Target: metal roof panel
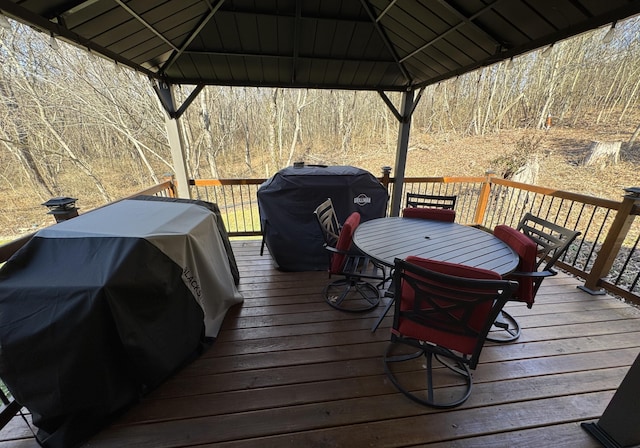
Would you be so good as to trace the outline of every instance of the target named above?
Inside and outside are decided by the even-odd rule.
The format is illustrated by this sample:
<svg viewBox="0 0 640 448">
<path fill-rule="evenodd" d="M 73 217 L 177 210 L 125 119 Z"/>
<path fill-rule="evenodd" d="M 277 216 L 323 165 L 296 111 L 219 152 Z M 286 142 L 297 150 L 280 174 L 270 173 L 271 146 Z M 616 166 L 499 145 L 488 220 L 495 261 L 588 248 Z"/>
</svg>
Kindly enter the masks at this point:
<svg viewBox="0 0 640 448">
<path fill-rule="evenodd" d="M 434 83 L 532 50 L 585 31 L 640 13 L 640 0 L 347 0 L 117 0 L 0 0 L 0 11 L 5 15 L 155 77 L 174 83 L 190 83 L 384 90 L 404 90 Z"/>
</svg>

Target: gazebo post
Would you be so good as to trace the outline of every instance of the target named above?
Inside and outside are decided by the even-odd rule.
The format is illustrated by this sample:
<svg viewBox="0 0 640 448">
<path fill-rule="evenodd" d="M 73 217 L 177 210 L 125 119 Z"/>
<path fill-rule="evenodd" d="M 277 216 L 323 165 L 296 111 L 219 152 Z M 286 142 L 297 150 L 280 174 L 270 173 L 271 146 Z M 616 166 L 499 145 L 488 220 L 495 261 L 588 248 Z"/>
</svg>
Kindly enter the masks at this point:
<svg viewBox="0 0 640 448">
<path fill-rule="evenodd" d="M 184 143 L 181 136 L 179 119 L 184 112 L 204 87 L 204 84 L 199 84 L 179 108 L 177 108 L 173 92 L 172 85 L 163 81 L 161 82 L 154 82 L 153 87 L 166 113 L 165 120 L 167 135 L 171 150 L 172 156 L 175 179 L 177 184 L 177 189 L 178 197 L 190 199 L 191 195 L 184 147 Z"/>
<path fill-rule="evenodd" d="M 165 124 L 172 155 L 174 170 L 177 186 L 178 197 L 190 199 L 191 197 L 188 181 L 186 161 L 183 142 L 180 133 L 180 125 L 178 117 L 172 119 L 168 114 L 165 119 Z"/>
<path fill-rule="evenodd" d="M 395 168 L 395 182 L 391 199 L 390 216 L 398 216 L 399 214 L 402 201 L 402 195 L 409 140 L 412 115 L 424 91 L 423 86 L 414 100 L 414 90 L 409 88 L 403 92 L 402 98 L 401 111 L 397 110 L 394 105 L 388 97 L 383 91 L 377 91 L 385 103 L 399 122 L 398 140 L 397 144 Z"/>
<path fill-rule="evenodd" d="M 640 354 L 631 367 L 598 421 L 590 423 L 582 423 L 581 426 L 590 434 L 599 441 L 603 447 L 610 448 L 637 447 L 640 442 L 640 428 L 637 423 L 640 416 L 640 406 L 638 402 L 638 396 L 640 392 Z"/>
<path fill-rule="evenodd" d="M 391 202 L 390 216 L 398 216 L 399 214 L 402 201 L 402 195 L 405 173 L 412 114 L 418 101 L 414 102 L 414 91 L 411 88 L 403 93 L 402 98 L 401 111 L 396 116 L 400 122 L 399 126 L 395 166 L 395 182 L 392 195 Z"/>
</svg>

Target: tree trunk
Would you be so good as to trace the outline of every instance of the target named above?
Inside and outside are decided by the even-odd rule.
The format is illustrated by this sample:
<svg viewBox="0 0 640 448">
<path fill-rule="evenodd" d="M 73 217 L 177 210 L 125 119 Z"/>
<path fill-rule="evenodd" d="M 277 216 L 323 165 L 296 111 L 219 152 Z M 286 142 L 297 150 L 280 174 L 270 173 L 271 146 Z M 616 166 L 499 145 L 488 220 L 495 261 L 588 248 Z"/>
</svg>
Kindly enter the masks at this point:
<svg viewBox="0 0 640 448">
<path fill-rule="evenodd" d="M 552 106 L 554 98 L 556 83 L 556 78 L 558 66 L 557 62 L 553 63 L 553 68 L 548 78 L 548 88 L 546 94 L 546 99 L 538 119 L 537 128 L 540 129 L 544 129 L 547 118 L 550 114 L 551 104 Z"/>
<path fill-rule="evenodd" d="M 212 178 L 217 179 L 219 176 L 216 157 L 217 155 L 213 143 L 213 139 L 211 123 L 211 115 L 209 111 L 210 96 L 206 87 L 200 94 L 200 114 L 202 122 L 205 151 L 208 160 Z"/>
<path fill-rule="evenodd" d="M 537 160 L 529 160 L 527 164 L 518 169 L 514 174 L 511 179 L 516 182 L 526 183 L 527 184 L 534 185 L 537 181 L 539 170 L 539 164 Z"/>
<path fill-rule="evenodd" d="M 289 155 L 286 166 L 290 166 L 291 165 L 296 146 L 300 139 L 301 125 L 301 113 L 304 107 L 306 106 L 307 90 L 299 90 L 297 98 L 294 125 L 294 130 L 292 140 L 290 147 Z"/>
<path fill-rule="evenodd" d="M 269 102 L 269 114 L 270 118 L 269 129 L 269 146 L 270 160 L 272 165 L 271 168 L 274 172 L 278 170 L 277 153 L 277 145 L 276 136 L 278 120 L 278 109 L 277 105 L 278 97 L 278 89 L 272 89 L 272 95 Z M 269 168 L 267 165 L 265 177 L 269 177 Z"/>
<path fill-rule="evenodd" d="M 603 168 L 609 164 L 614 165 L 619 162 L 619 155 L 621 147 L 621 141 L 615 142 L 593 142 L 590 149 L 590 154 L 585 159 L 583 165 L 586 166 L 591 166 L 599 164 Z"/>
<path fill-rule="evenodd" d="M 4 126 L 0 131 L 2 136 L 2 140 L 7 149 L 15 156 L 22 166 L 27 176 L 37 189 L 42 189 L 45 195 L 52 196 L 54 195 L 53 189 L 48 184 L 35 159 L 28 142 L 28 133 L 23 127 L 22 119 L 18 112 L 19 106 L 14 97 L 14 93 L 10 85 L 0 81 L 0 91 L 6 99 L 7 110 L 12 117 L 15 124 L 17 141 L 13 141 L 5 132 Z"/>
</svg>

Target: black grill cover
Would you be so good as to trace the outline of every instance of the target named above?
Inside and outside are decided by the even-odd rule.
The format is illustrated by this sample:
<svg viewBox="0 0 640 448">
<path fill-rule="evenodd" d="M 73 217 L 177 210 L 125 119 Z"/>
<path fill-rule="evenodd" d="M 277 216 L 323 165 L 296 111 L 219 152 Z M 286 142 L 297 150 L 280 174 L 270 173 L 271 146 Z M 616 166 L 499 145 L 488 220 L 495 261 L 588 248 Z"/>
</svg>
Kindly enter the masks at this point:
<svg viewBox="0 0 640 448">
<path fill-rule="evenodd" d="M 278 268 L 287 271 L 327 270 L 330 253 L 322 247 L 324 242 L 320 228 L 313 214 L 315 208 L 328 198 L 332 199 L 340 224 L 354 211 L 360 212 L 362 222 L 372 219 L 385 216 L 388 199 L 388 191 L 370 172 L 351 166 L 308 166 L 290 167 L 281 170 L 259 187 L 257 194 L 262 229 L 266 244 Z"/>
<path fill-rule="evenodd" d="M 187 201 L 124 200 L 41 230 L 0 269 L 0 376 L 18 402 L 28 408 L 38 429 L 36 436 L 39 443 L 48 448 L 75 447 L 98 430 L 112 418 L 197 356 L 221 323 L 229 306 L 242 300 L 235 286 L 231 268 L 222 270 L 233 256 L 227 254 L 211 206 Z"/>
</svg>

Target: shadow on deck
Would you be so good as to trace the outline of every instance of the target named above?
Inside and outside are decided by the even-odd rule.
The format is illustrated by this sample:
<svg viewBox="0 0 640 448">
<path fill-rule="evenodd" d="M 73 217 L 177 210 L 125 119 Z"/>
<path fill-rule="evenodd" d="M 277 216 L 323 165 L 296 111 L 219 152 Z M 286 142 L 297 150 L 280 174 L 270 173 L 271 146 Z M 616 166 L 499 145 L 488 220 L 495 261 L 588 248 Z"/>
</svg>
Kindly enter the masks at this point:
<svg viewBox="0 0 640 448">
<path fill-rule="evenodd" d="M 320 293 L 328 278 L 325 272 L 278 272 L 267 255 L 260 257 L 260 241 L 233 241 L 233 246 L 241 273 L 241 290 L 245 297 L 244 304 L 230 311 L 217 341 L 206 353 L 175 375 L 84 446 L 91 447 L 222 447 L 395 446 L 466 447 L 511 446 L 600 447 L 580 426 L 581 422 L 598 420 L 640 349 L 640 311 L 609 296 L 591 296 L 576 288 L 577 280 L 562 274 L 544 281 L 532 310 L 517 302 L 507 306 L 524 328 L 519 341 L 503 345 L 487 343 L 474 376 L 474 387 L 470 400 L 454 410 L 436 410 L 416 405 L 401 394 L 385 379 L 382 358 L 392 317 L 387 317 L 375 334 L 370 330 L 383 306 L 365 314 L 349 314 L 334 310 L 325 303 Z M 30 448 L 38 446 L 24 420 L 18 415 L 0 434 L 0 447 Z"/>
</svg>

